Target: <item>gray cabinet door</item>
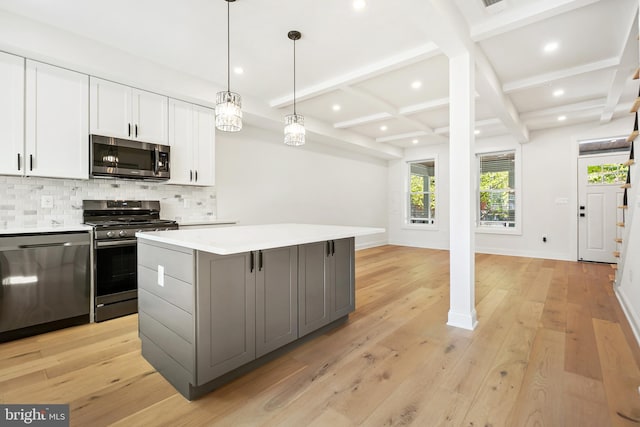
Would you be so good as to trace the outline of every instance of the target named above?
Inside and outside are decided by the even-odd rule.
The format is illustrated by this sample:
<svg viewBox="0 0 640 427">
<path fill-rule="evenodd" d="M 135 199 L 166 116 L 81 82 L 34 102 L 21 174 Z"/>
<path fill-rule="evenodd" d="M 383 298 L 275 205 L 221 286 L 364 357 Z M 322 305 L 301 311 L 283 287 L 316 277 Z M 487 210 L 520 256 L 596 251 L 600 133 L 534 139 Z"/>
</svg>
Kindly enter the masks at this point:
<svg viewBox="0 0 640 427">
<path fill-rule="evenodd" d="M 298 291 L 297 260 L 298 250 L 297 246 L 257 251 L 256 278 L 256 357 L 259 357 L 293 341 L 298 338 Z"/>
<path fill-rule="evenodd" d="M 328 242 L 318 242 L 298 246 L 299 261 L 298 266 L 298 293 L 299 336 L 301 337 L 327 324 L 331 321 L 329 276 L 330 272 L 330 254 Z"/>
<path fill-rule="evenodd" d="M 197 264 L 197 341 L 197 380 L 200 385 L 255 359 L 255 274 L 252 270 L 251 253 L 247 253 L 222 256 L 198 251 Z"/>
<path fill-rule="evenodd" d="M 333 240 L 333 247 L 331 259 L 331 319 L 332 321 L 344 316 L 355 310 L 355 284 L 354 253 L 354 239 L 352 238 Z"/>
</svg>

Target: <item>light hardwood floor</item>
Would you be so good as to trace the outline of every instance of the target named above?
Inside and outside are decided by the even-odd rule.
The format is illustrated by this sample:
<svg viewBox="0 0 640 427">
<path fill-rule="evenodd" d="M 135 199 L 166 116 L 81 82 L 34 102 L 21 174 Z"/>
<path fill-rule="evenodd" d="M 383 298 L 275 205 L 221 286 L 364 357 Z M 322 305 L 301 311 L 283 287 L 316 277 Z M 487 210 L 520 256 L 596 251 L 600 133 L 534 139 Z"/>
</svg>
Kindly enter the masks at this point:
<svg viewBox="0 0 640 427">
<path fill-rule="evenodd" d="M 404 425 L 427 426 L 619 426 L 640 424 L 640 350 L 608 282 L 611 267 L 603 265 L 477 254 L 476 293 L 479 326 L 472 332 L 446 326 L 448 303 L 448 252 L 395 246 L 386 246 L 356 252 L 357 308 L 347 324 L 296 349 L 282 357 L 193 402 L 186 401 L 141 357 L 135 315 L 97 324 L 76 327 L 0 345 L 0 403 L 70 403 L 72 426 L 154 426 L 159 425 L 298 426 Z"/>
</svg>

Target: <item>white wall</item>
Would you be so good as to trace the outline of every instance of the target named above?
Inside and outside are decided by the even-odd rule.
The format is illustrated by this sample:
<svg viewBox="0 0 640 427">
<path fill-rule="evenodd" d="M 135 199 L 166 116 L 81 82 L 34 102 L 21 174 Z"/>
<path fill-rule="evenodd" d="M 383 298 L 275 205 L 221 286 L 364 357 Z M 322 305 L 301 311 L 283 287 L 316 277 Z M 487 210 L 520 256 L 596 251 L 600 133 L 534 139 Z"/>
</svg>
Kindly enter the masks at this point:
<svg viewBox="0 0 640 427">
<path fill-rule="evenodd" d="M 217 201 L 218 217 L 237 219 L 242 224 L 283 223 L 287 222 L 386 227 L 386 207 L 387 170 L 386 162 L 320 145 L 311 141 L 301 147 L 284 146 L 282 134 L 246 126 L 240 133 L 218 134 L 216 150 L 217 165 L 216 172 Z M 376 235 L 356 239 L 356 246 L 361 247 L 386 243 L 386 235 Z"/>
<path fill-rule="evenodd" d="M 617 120 L 603 126 L 596 122 L 532 132 L 530 142 L 520 146 L 522 174 L 521 193 L 522 225 L 520 234 L 514 235 L 492 234 L 476 232 L 476 252 L 568 260 L 577 260 L 577 141 L 582 139 L 626 135 L 633 128 L 632 117 Z M 403 159 L 389 162 L 389 243 L 448 250 L 449 234 L 448 144 L 407 149 Z M 420 230 L 406 224 L 406 183 L 407 177 L 406 162 L 434 157 L 438 158 L 438 223 L 436 228 Z M 476 144 L 478 150 L 518 148 L 519 144 L 509 136 L 477 139 Z M 542 235 L 547 235 L 547 243 L 542 242 Z M 563 203 L 563 199 L 567 199 L 568 203 Z"/>
</svg>

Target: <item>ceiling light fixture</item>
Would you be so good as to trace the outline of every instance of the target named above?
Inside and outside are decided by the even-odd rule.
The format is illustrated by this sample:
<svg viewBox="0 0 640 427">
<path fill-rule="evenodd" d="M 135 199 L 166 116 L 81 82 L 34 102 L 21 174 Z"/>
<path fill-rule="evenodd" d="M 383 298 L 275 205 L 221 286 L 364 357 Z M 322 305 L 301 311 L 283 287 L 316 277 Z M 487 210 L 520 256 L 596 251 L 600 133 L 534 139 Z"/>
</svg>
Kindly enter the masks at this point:
<svg viewBox="0 0 640 427">
<path fill-rule="evenodd" d="M 238 66 L 234 68 L 234 73 L 238 75 L 242 75 L 244 72 L 243 68 Z"/>
<path fill-rule="evenodd" d="M 296 90 L 296 55 L 295 42 L 301 38 L 301 32 L 293 30 L 288 32 L 288 38 L 293 41 L 293 114 L 285 116 L 284 141 L 285 144 L 293 146 L 299 146 L 305 144 L 305 138 L 304 117 L 296 113 L 296 98 L 295 94 Z"/>
<path fill-rule="evenodd" d="M 564 121 L 568 118 L 567 117 L 566 115 L 560 115 L 562 116 L 558 116 L 557 119 L 559 121 Z"/>
<path fill-rule="evenodd" d="M 337 112 L 341 110 L 341 106 L 339 104 L 335 104 L 332 106 L 332 110 Z"/>
<path fill-rule="evenodd" d="M 417 145 L 419 141 L 417 140 L 419 139 L 413 139 L 412 142 L 415 146 L 416 143 Z"/>
<path fill-rule="evenodd" d="M 559 97 L 565 94 L 565 93 L 564 89 L 558 89 L 554 91 L 553 94 L 554 97 Z"/>
<path fill-rule="evenodd" d="M 383 126 L 380 126 L 380 130 L 383 131 L 385 131 L 389 128 L 385 125 L 381 125 Z"/>
<path fill-rule="evenodd" d="M 225 0 L 227 3 L 227 90 L 216 93 L 215 121 L 216 128 L 222 131 L 229 132 L 236 132 L 242 130 L 242 119 L 241 98 L 239 94 L 230 91 L 230 3 L 236 0 Z"/>
<path fill-rule="evenodd" d="M 414 89 L 418 89 L 422 87 L 422 82 L 418 80 L 415 81 L 411 83 L 411 87 Z"/>
<path fill-rule="evenodd" d="M 559 47 L 559 43 L 554 41 L 555 42 L 550 42 L 544 45 L 543 50 L 546 53 L 550 53 L 556 51 Z"/>
<path fill-rule="evenodd" d="M 474 134 L 477 135 L 478 135 L 482 132 L 481 131 L 476 129 L 475 131 L 474 129 Z"/>
<path fill-rule="evenodd" d="M 366 0 L 354 0 L 353 3 L 353 8 L 356 10 L 361 10 L 365 8 L 366 6 Z"/>
</svg>

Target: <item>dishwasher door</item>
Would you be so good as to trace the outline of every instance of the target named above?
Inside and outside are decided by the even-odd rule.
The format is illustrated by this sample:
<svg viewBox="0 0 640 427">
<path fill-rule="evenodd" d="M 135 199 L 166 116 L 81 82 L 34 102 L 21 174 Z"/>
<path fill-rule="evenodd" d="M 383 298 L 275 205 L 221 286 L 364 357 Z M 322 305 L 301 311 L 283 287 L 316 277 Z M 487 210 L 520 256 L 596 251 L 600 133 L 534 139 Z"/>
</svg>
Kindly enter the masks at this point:
<svg viewBox="0 0 640 427">
<path fill-rule="evenodd" d="M 90 233 L 70 233 L 17 234 L 0 238 L 0 342 L 19 338 L 72 325 L 89 322 L 90 298 Z"/>
</svg>

